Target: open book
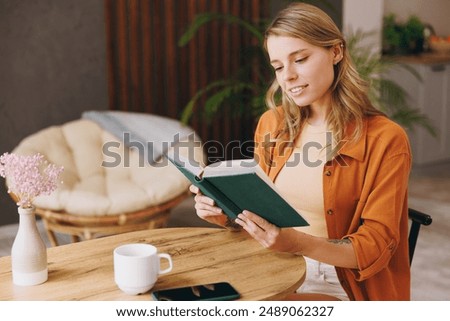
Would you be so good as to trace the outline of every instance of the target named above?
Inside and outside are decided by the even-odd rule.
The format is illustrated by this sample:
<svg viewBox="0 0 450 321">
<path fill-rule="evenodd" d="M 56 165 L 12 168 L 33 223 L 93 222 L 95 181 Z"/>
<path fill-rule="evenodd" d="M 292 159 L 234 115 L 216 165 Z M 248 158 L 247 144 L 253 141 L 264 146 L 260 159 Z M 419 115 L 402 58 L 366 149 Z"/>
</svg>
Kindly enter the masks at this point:
<svg viewBox="0 0 450 321">
<path fill-rule="evenodd" d="M 229 161 L 217 162 L 203 168 L 199 165 L 179 155 L 167 154 L 167 158 L 189 179 L 191 183 L 199 187 L 203 194 L 215 200 L 216 204 L 233 220 L 244 210 L 248 210 L 257 214 L 271 223 L 279 227 L 286 227 L 307 226 L 309 225 L 303 217 L 280 195 L 275 186 L 270 179 L 253 159 L 241 159 Z"/>
</svg>

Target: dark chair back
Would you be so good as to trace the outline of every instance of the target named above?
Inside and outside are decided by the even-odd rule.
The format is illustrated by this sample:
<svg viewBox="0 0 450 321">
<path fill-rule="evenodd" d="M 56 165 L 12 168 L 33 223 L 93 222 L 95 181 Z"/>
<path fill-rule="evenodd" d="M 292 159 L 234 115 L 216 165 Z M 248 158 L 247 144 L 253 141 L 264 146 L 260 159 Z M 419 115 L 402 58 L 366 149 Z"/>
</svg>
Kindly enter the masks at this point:
<svg viewBox="0 0 450 321">
<path fill-rule="evenodd" d="M 409 207 L 408 212 L 409 219 L 411 220 L 411 225 L 408 239 L 409 247 L 409 253 L 410 265 L 411 265 L 416 245 L 420 228 L 423 225 L 429 225 L 432 223 L 432 219 L 430 215 L 421 212 L 413 209 Z"/>
</svg>

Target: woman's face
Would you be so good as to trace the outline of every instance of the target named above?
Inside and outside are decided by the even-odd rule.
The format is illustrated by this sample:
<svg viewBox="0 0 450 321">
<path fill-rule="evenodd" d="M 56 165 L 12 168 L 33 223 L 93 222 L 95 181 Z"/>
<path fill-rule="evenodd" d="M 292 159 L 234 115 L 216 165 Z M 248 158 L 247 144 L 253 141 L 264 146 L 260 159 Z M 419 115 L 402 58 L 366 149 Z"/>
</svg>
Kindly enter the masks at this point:
<svg viewBox="0 0 450 321">
<path fill-rule="evenodd" d="M 270 35 L 267 40 L 267 46 L 271 64 L 275 70 L 276 78 L 283 91 L 300 107 L 311 105 L 319 107 L 323 106 L 327 107 L 330 97 L 330 90 L 334 77 L 333 65 L 342 59 L 342 49 L 338 46 L 328 49 L 312 45 L 298 38 Z"/>
</svg>

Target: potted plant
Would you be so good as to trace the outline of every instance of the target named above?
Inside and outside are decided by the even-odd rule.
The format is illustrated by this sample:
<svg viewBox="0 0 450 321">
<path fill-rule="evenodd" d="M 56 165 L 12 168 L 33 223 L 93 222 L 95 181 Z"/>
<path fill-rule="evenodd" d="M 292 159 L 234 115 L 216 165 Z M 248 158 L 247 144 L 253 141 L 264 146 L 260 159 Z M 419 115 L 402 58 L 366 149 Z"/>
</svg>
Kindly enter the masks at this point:
<svg viewBox="0 0 450 321">
<path fill-rule="evenodd" d="M 372 103 L 380 110 L 384 112 L 393 120 L 409 131 L 414 131 L 415 126 L 420 126 L 426 129 L 431 135 L 436 136 L 436 131 L 429 118 L 419 110 L 408 105 L 406 92 L 401 86 L 389 78 L 388 74 L 398 68 L 404 68 L 420 81 L 420 76 L 414 69 L 407 65 L 384 56 L 372 51 L 370 46 L 361 46 L 362 40 L 372 36 L 374 34 L 358 31 L 347 37 L 347 47 L 354 63 L 358 71 L 362 78 L 369 82 L 369 97 Z"/>
<path fill-rule="evenodd" d="M 425 24 L 415 15 L 410 16 L 405 23 L 399 23 L 394 13 L 383 17 L 383 54 L 417 54 L 423 52 L 424 42 L 424 36 Z"/>
<path fill-rule="evenodd" d="M 204 13 L 197 16 L 180 39 L 179 45 L 184 46 L 194 37 L 198 29 L 210 22 L 219 20 L 229 24 L 236 24 L 251 34 L 256 39 L 255 44 L 242 49 L 242 60 L 241 67 L 229 78 L 216 80 L 199 90 L 191 99 L 182 111 L 181 122 L 188 123 L 196 108 L 200 98 L 205 97 L 205 102 L 203 106 L 203 111 L 209 120 L 215 117 L 223 110 L 227 108 L 241 115 L 250 112 L 255 116 L 262 114 L 266 109 L 265 100 L 265 94 L 272 77 L 272 72 L 263 48 L 265 24 L 263 20 L 254 25 L 234 15 L 215 13 Z M 387 72 L 393 68 L 400 67 L 408 68 L 413 74 L 419 77 L 414 71 L 406 66 L 372 52 L 369 48 L 360 45 L 361 39 L 371 35 L 366 33 L 357 32 L 346 39 L 348 49 L 356 66 L 362 77 L 370 83 L 370 89 L 369 96 L 374 104 L 391 118 L 405 128 L 411 130 L 418 125 L 426 128 L 431 134 L 435 135 L 434 129 L 428 117 L 416 109 L 411 108 L 406 101 L 406 93 L 401 87 L 387 77 Z M 418 34 L 414 26 L 417 22 L 412 21 L 409 28 L 411 34 Z M 250 66 L 255 66 L 255 62 L 260 67 L 250 70 Z M 407 39 L 413 39 L 412 35 Z"/>
</svg>

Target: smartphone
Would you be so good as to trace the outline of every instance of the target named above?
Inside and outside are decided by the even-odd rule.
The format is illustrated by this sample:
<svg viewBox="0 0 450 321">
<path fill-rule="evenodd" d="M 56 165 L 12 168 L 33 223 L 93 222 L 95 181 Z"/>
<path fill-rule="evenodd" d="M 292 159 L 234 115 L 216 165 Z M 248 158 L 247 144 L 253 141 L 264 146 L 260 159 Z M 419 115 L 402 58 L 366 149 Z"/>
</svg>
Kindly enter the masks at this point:
<svg viewBox="0 0 450 321">
<path fill-rule="evenodd" d="M 199 285 L 156 291 L 152 293 L 154 299 L 158 301 L 217 301 L 234 300 L 240 297 L 239 293 L 227 282 L 220 282 L 218 283 Z"/>
</svg>

